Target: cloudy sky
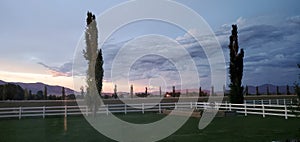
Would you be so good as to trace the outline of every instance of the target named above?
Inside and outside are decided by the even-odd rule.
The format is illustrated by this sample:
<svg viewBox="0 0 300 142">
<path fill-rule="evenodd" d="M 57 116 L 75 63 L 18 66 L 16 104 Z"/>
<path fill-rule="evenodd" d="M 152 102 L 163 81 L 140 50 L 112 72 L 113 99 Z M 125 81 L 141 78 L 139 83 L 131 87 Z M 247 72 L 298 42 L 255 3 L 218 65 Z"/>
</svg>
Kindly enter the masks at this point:
<svg viewBox="0 0 300 142">
<path fill-rule="evenodd" d="M 85 29 L 86 12 L 91 11 L 97 15 L 123 2 L 123 0 L 82 1 L 66 0 L 37 1 L 33 0 L 22 1 L 12 0 L 0 0 L 0 7 L 0 52 L 0 80 L 15 82 L 42 82 L 54 85 L 62 85 L 73 89 L 72 64 L 76 48 Z M 300 12 L 298 0 L 263 0 L 254 0 L 250 1 L 238 0 L 219 1 L 203 0 L 178 0 L 178 2 L 192 9 L 202 16 L 211 27 L 222 47 L 226 64 L 228 64 L 228 37 L 230 36 L 231 24 L 238 24 L 240 47 L 245 49 L 245 63 L 243 84 L 252 85 L 259 85 L 267 83 L 279 85 L 293 84 L 298 78 L 299 70 L 296 65 L 300 62 Z M 104 91 L 112 91 L 111 74 L 112 64 L 120 48 L 129 43 L 133 46 L 132 40 L 140 36 L 151 34 L 163 35 L 181 44 L 191 56 L 199 73 L 198 77 L 202 80 L 200 84 L 206 87 L 210 86 L 210 67 L 205 53 L 200 45 L 188 33 L 196 35 L 201 32 L 194 29 L 183 30 L 171 24 L 158 21 L 146 20 L 129 24 L 116 31 L 104 44 L 103 49 L 105 76 L 105 86 Z M 141 58 L 132 64 L 129 74 L 129 79 L 134 82 L 138 89 L 143 90 L 144 85 L 141 80 L 146 80 L 157 86 L 165 82 L 169 85 L 175 85 L 180 77 L 173 62 L 157 55 L 149 55 Z M 161 41 L 153 40 L 150 45 L 144 42 L 144 46 L 139 45 L 141 49 L 161 45 Z M 174 12 L 174 16 L 180 17 L 180 13 Z M 115 20 L 119 17 L 110 17 Z M 101 30 L 98 35 L 101 39 Z"/>
</svg>

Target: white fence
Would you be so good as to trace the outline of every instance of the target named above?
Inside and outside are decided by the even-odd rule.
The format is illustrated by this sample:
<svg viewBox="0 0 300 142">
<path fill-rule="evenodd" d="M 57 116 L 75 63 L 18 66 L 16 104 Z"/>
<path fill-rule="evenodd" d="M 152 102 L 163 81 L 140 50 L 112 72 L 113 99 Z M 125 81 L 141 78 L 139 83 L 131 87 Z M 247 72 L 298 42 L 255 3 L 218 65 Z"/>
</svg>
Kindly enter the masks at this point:
<svg viewBox="0 0 300 142">
<path fill-rule="evenodd" d="M 299 101 L 295 99 L 262 99 L 260 100 L 245 100 L 244 103 L 251 104 L 260 104 L 264 103 L 262 104 L 275 105 L 293 105 L 291 104 L 295 103 Z"/>
<path fill-rule="evenodd" d="M 285 117 L 286 120 L 289 117 L 296 117 L 296 113 L 300 114 L 300 111 L 294 109 L 298 106 L 286 105 L 279 105 L 270 103 L 265 105 L 265 102 L 273 102 L 269 101 L 261 100 L 259 105 L 255 101 L 253 104 L 249 103 L 240 104 L 220 103 L 195 102 L 166 103 L 152 103 L 132 104 L 128 105 L 122 104 L 118 104 L 104 105 L 100 107 L 96 113 L 98 114 L 121 113 L 126 114 L 132 112 L 139 112 L 143 113 L 148 112 L 156 112 L 161 113 L 165 109 L 178 109 L 182 110 L 187 109 L 204 109 L 202 110 L 217 109 L 227 111 L 234 111 L 238 113 L 242 114 L 246 116 L 249 114 L 262 115 L 263 117 L 270 116 L 280 116 Z M 72 115 L 88 115 L 92 114 L 92 113 L 87 106 L 46 106 L 48 107 L 42 106 L 44 107 L 22 107 L 4 108 L 0 108 L 0 118 L 8 118 L 15 117 L 20 119 L 23 117 L 40 117 L 44 118 L 47 116 L 62 116 L 66 117 Z"/>
</svg>

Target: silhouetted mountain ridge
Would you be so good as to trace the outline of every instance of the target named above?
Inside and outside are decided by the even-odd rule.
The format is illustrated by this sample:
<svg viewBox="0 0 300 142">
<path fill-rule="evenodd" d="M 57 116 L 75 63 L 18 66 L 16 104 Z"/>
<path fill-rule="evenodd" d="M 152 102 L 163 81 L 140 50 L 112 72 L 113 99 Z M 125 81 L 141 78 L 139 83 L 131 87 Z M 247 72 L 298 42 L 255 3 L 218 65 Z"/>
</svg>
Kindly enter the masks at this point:
<svg viewBox="0 0 300 142">
<path fill-rule="evenodd" d="M 276 94 L 277 90 L 277 86 L 272 84 L 264 84 L 259 86 L 258 87 L 259 93 L 262 94 L 267 94 L 267 87 L 269 87 L 269 93 L 272 94 Z M 279 93 L 283 94 L 287 94 L 287 85 L 281 85 L 283 86 L 278 86 L 279 90 Z M 248 85 L 248 93 L 251 94 L 256 94 L 256 86 Z M 292 95 L 294 92 L 294 86 L 289 86 L 289 90 Z"/>
<path fill-rule="evenodd" d="M 54 95 L 61 96 L 62 94 L 62 87 L 64 86 L 54 85 L 50 85 L 39 82 L 33 83 L 14 82 L 7 82 L 0 80 L 0 85 L 2 85 L 8 83 L 15 84 L 20 86 L 24 89 L 26 88 L 27 90 L 31 90 L 33 94 L 36 94 L 36 92 L 41 90 L 42 92 L 44 89 L 44 87 L 46 84 L 47 88 L 48 95 Z M 65 92 L 67 95 L 72 94 L 74 94 L 74 90 L 73 90 L 69 88 L 65 87 Z"/>
</svg>

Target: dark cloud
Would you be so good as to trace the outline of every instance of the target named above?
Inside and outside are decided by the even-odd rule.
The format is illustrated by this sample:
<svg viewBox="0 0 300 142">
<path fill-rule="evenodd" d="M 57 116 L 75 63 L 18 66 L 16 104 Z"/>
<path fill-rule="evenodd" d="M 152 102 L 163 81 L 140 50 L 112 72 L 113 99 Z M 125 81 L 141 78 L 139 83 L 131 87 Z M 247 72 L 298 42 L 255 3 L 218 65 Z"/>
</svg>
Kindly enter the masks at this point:
<svg viewBox="0 0 300 142">
<path fill-rule="evenodd" d="M 53 66 L 49 66 L 41 62 L 39 62 L 37 63 L 43 66 L 48 69 L 49 73 L 53 74 L 51 75 L 55 77 L 61 76 L 65 76 L 68 77 L 72 76 L 72 63 L 70 62 L 65 63 L 62 65 L 58 67 Z"/>
<path fill-rule="evenodd" d="M 300 16 L 294 16 L 286 19 L 282 19 L 282 22 L 278 24 L 274 24 L 269 22 L 269 24 L 264 23 L 262 24 L 256 22 L 252 22 L 251 19 L 244 20 L 243 24 L 238 24 L 239 28 L 239 40 L 240 48 L 244 48 L 245 52 L 245 57 L 244 76 L 246 84 L 265 83 L 270 83 L 279 84 L 285 82 L 293 83 L 298 71 L 296 65 L 300 60 L 300 54 L 299 50 L 300 44 L 300 31 L 298 26 L 300 25 Z M 215 33 L 223 49 L 225 59 L 228 61 L 229 59 L 228 54 L 228 49 L 229 39 L 231 28 L 230 24 L 225 24 Z M 197 58 L 196 62 L 197 66 L 201 65 L 200 60 L 206 58 L 205 53 L 201 50 L 201 46 L 193 44 L 191 44 L 197 41 L 190 39 L 182 39 L 181 37 L 180 42 L 186 45 L 192 45 L 187 47 L 191 54 L 194 59 Z M 259 78 L 260 82 L 258 82 L 249 78 Z M 281 82 L 277 79 L 273 78 L 284 78 L 285 80 Z M 228 62 L 226 62 L 226 66 L 228 66 Z"/>
<path fill-rule="evenodd" d="M 165 58 L 157 55 L 148 55 L 143 57 L 138 60 L 131 66 L 130 70 L 130 74 L 129 78 L 132 80 L 143 79 L 149 79 L 155 77 L 162 76 L 167 77 L 163 74 L 166 73 L 170 75 L 170 74 L 178 74 L 176 67 L 174 66 L 172 62 Z M 173 76 L 175 75 L 171 75 L 173 77 L 164 78 L 169 80 L 173 79 L 177 79 L 179 77 L 175 78 Z"/>
<path fill-rule="evenodd" d="M 300 25 L 300 16 L 295 16 L 287 18 L 287 21 L 293 24 L 295 24 Z"/>
<path fill-rule="evenodd" d="M 285 78 L 285 82 L 293 83 L 295 76 L 297 76 L 298 72 L 296 65 L 300 60 L 300 54 L 299 50 L 300 42 L 300 34 L 299 29 L 295 28 L 299 25 L 300 16 L 294 16 L 283 20 L 281 24 L 266 23 L 262 24 L 254 22 L 256 24 L 250 24 L 251 20 L 243 20 L 242 25 L 239 25 L 239 38 L 240 48 L 245 48 L 244 84 L 258 84 L 269 83 L 278 84 L 282 83 L 279 78 Z M 171 61 L 163 57 L 155 55 L 148 55 L 139 59 L 131 66 L 129 76 L 130 80 L 136 80 L 154 78 L 162 76 L 169 81 L 181 79 L 176 68 Z M 206 55 L 202 47 L 198 44 L 196 40 L 188 34 L 176 39 L 187 51 L 194 61 L 198 70 L 199 76 L 203 82 L 209 82 L 211 74 L 210 66 Z M 102 48 L 104 60 L 104 80 L 110 80 L 113 61 L 120 50 L 128 41 L 116 42 L 112 41 L 105 43 Z M 227 25 L 223 26 L 215 33 L 223 50 L 227 69 L 229 57 L 228 48 L 231 27 Z M 58 67 L 53 67 L 42 63 L 38 63 L 50 70 L 54 76 L 70 76 L 72 63 L 66 63 Z M 199 38 L 208 45 L 212 41 L 208 41 L 206 37 Z M 139 48 L 151 48 L 150 46 L 146 45 L 135 45 Z M 132 50 L 132 55 L 139 55 L 140 50 Z M 158 45 L 162 45 L 157 41 L 153 40 L 151 46 Z M 174 56 L 175 61 L 179 61 L 182 57 Z M 125 76 L 128 74 L 121 73 L 120 78 Z M 126 62 L 125 60 L 121 62 Z"/>
</svg>

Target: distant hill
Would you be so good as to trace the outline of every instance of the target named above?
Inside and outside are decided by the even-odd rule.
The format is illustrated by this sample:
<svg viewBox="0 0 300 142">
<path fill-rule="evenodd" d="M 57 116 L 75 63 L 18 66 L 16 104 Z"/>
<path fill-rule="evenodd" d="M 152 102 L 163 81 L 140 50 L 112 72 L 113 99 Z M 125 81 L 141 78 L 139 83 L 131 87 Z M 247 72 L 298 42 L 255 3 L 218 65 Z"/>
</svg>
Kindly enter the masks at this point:
<svg viewBox="0 0 300 142">
<path fill-rule="evenodd" d="M 45 84 L 47 86 L 47 90 L 49 95 L 54 95 L 61 96 L 62 86 L 55 85 L 57 86 L 49 85 L 39 82 L 35 83 L 31 83 L 13 82 L 7 82 L 0 80 L 0 85 L 7 84 L 5 83 L 10 83 L 14 84 L 19 85 L 24 89 L 27 88 L 27 89 L 32 91 L 32 92 L 34 95 L 37 91 L 42 90 L 43 92 Z M 276 94 L 276 85 L 270 84 L 265 84 L 258 86 L 259 92 L 261 94 L 267 94 L 267 86 L 269 86 L 269 90 L 270 94 Z M 249 94 L 256 94 L 256 86 L 248 85 L 248 90 Z M 279 91 L 281 94 L 285 94 L 287 93 L 286 90 L 287 86 L 286 85 L 284 86 L 277 86 L 279 87 Z M 74 90 L 70 89 L 65 87 L 65 91 L 67 95 L 72 94 L 74 94 Z M 190 93 L 200 91 L 197 89 L 188 89 L 189 94 Z M 294 90 L 293 86 L 289 86 L 290 93 L 293 94 L 294 94 Z M 181 91 L 182 94 L 186 93 L 186 89 L 182 90 Z M 210 93 L 210 90 L 201 90 L 207 93 Z M 149 93 L 155 94 L 159 94 L 159 92 L 155 91 L 157 92 L 151 92 Z M 229 91 L 230 90 L 226 90 L 227 94 Z M 179 92 L 180 90 L 176 90 L 176 92 Z M 170 93 L 173 90 L 169 90 Z"/>
<path fill-rule="evenodd" d="M 267 94 L 267 87 L 269 87 L 269 93 L 273 95 L 276 95 L 277 87 L 276 85 L 270 84 L 264 84 L 259 86 L 258 87 L 259 93 L 262 94 Z M 251 94 L 255 95 L 256 93 L 256 86 L 248 85 L 248 93 Z M 285 85 L 281 86 L 277 86 L 279 87 L 279 93 L 282 94 L 287 94 L 287 86 Z M 289 90 L 291 94 L 294 94 L 295 90 L 294 92 L 294 86 L 289 86 Z M 194 92 L 198 92 L 200 90 L 196 89 L 188 89 L 189 94 L 190 93 Z M 182 89 L 184 90 L 179 91 L 181 90 L 176 90 L 176 92 L 182 92 L 180 93 L 184 94 L 186 93 L 186 89 Z M 209 95 L 211 90 L 202 90 L 202 91 L 208 93 Z M 150 92 L 154 94 L 158 94 L 160 93 L 156 91 L 157 92 Z M 225 90 L 225 93 L 228 94 L 229 92 L 229 90 Z M 170 93 L 173 90 L 169 90 Z M 221 93 L 219 92 L 214 92 L 217 93 Z"/>
<path fill-rule="evenodd" d="M 6 83 L 7 82 L 5 82 L 1 80 L 0 81 L 0 85 L 2 85 Z"/>
<path fill-rule="evenodd" d="M 7 84 L 5 83 L 10 83 L 18 85 L 22 87 L 23 89 L 27 88 L 27 89 L 32 91 L 33 95 L 34 94 L 38 91 L 41 90 L 43 91 L 44 89 L 45 84 L 47 86 L 47 88 L 48 95 L 54 95 L 61 96 L 62 94 L 62 87 L 64 86 L 60 86 L 56 85 L 56 86 L 46 84 L 40 82 L 34 83 L 30 83 L 14 82 L 7 82 L 0 80 L 0 85 Z M 65 87 L 65 92 L 67 95 L 72 94 L 74 94 L 74 90 L 70 89 Z"/>
</svg>

